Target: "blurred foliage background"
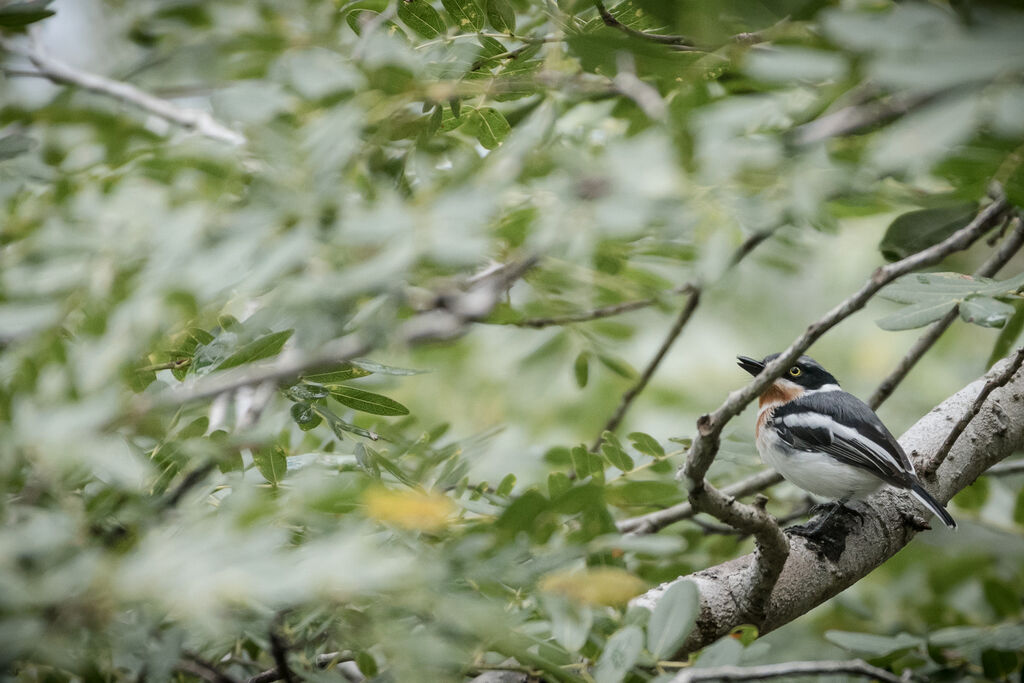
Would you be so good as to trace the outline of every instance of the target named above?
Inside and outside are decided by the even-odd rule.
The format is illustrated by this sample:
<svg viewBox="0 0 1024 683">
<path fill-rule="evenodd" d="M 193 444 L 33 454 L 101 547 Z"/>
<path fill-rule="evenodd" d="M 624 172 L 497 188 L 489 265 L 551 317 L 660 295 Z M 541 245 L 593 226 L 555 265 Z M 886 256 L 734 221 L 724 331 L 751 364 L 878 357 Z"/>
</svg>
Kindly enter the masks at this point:
<svg viewBox="0 0 1024 683">
<path fill-rule="evenodd" d="M 514 668 L 551 680 L 668 680 L 684 664 L 671 658 L 692 622 L 695 596 L 681 591 L 670 615 L 627 608 L 629 598 L 659 583 L 747 552 L 751 542 L 683 521 L 654 536 L 620 536 L 613 522 L 683 501 L 674 477 L 697 418 L 746 381 L 733 357 L 773 353 L 861 284 L 877 265 L 936 241 L 966 222 L 995 180 L 1015 206 L 1024 204 L 1024 17 L 1014 3 L 768 0 L 762 2 L 527 0 L 0 1 L 3 77 L 0 81 L 0 515 L 0 663 L 19 680 L 245 680 L 267 669 L 309 680 L 348 678 L 387 681 L 468 680 L 490 669 Z M 937 680 L 1005 680 L 1024 666 L 1024 477 L 984 477 L 953 501 L 960 531 L 933 530 L 858 585 L 788 626 L 757 640 L 748 627 L 697 654 L 693 666 L 855 657 Z M 879 412 L 897 434 L 1012 348 L 1024 320 L 1015 288 L 1007 287 L 980 326 L 957 322 Z M 909 348 L 920 330 L 888 331 L 875 324 L 901 307 L 878 299 L 811 349 L 851 392 L 866 397 Z M 456 300 L 494 265 L 540 258 L 463 337 L 439 344 L 403 344 L 398 331 Z M 240 145 L 183 129 L 150 112 L 49 75 L 30 51 L 147 91 L 178 108 L 199 108 L 244 137 Z M 306 357 L 344 336 L 358 336 L 369 350 L 354 361 L 195 402 L 179 398 L 222 373 Z M 690 282 L 703 285 L 700 306 L 601 454 L 586 452 L 668 333 Z M 710 479 L 724 485 L 760 470 L 750 410 L 730 425 Z M 983 240 L 935 269 L 970 274 L 994 248 Z M 798 490 L 782 483 L 770 490 L 770 511 L 784 517 L 806 503 Z M 591 321 L 544 323 L 631 301 L 633 310 Z M 998 277 L 1018 275 L 1018 257 Z"/>
</svg>

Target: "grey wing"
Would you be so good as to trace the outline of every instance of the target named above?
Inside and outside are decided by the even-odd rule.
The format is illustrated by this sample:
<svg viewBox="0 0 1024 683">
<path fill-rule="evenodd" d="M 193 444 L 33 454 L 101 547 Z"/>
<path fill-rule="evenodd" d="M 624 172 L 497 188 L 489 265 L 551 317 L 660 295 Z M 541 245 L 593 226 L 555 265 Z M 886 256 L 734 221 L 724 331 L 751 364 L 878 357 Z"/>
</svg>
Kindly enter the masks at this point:
<svg viewBox="0 0 1024 683">
<path fill-rule="evenodd" d="M 869 471 L 888 483 L 902 487 L 908 486 L 911 480 L 909 473 L 914 472 L 906 454 L 870 408 L 851 395 L 838 392 L 827 392 L 802 397 L 778 409 L 772 418 L 772 424 L 783 441 L 800 450 L 821 452 L 831 455 L 841 462 Z"/>
</svg>

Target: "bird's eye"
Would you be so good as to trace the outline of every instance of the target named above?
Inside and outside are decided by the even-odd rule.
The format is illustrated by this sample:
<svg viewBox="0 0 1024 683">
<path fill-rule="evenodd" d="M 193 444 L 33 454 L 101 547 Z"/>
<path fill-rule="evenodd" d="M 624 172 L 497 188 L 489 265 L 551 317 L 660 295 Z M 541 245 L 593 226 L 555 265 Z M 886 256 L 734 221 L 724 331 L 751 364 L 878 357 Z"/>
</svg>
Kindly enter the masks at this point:
<svg viewBox="0 0 1024 683">
<path fill-rule="evenodd" d="M 789 371 L 789 375 L 793 377 L 798 377 L 802 374 L 802 370 L 797 366 L 793 366 Z"/>
</svg>

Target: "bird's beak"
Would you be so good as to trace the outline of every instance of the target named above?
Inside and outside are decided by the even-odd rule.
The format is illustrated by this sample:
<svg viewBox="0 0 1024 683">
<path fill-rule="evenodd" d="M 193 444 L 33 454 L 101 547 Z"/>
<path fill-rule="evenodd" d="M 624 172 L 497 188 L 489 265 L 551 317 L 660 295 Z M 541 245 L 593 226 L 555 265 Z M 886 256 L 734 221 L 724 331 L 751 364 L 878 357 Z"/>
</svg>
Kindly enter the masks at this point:
<svg viewBox="0 0 1024 683">
<path fill-rule="evenodd" d="M 764 369 L 765 365 L 763 362 L 744 356 L 737 356 L 739 368 L 740 367 L 755 377 Z"/>
</svg>

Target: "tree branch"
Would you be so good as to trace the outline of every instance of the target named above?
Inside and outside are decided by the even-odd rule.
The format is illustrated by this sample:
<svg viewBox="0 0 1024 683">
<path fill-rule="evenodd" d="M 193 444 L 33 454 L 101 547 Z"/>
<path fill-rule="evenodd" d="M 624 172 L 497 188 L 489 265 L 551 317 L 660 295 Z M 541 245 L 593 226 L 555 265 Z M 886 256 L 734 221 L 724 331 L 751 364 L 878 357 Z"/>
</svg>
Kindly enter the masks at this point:
<svg viewBox="0 0 1024 683">
<path fill-rule="evenodd" d="M 789 136 L 792 143 L 799 146 L 805 146 L 831 138 L 849 135 L 892 120 L 930 103 L 943 94 L 934 92 L 922 94 L 902 94 L 892 95 L 888 99 L 850 106 L 825 115 L 796 127 L 790 131 Z"/>
<path fill-rule="evenodd" d="M 657 34 L 649 33 L 631 28 L 622 23 L 613 15 L 608 10 L 602 0 L 593 0 L 593 3 L 606 26 L 613 28 L 638 39 L 674 46 L 678 49 L 684 50 L 701 51 L 693 45 L 692 41 L 686 37 L 679 35 Z"/>
<path fill-rule="evenodd" d="M 1024 474 L 1024 459 L 1020 459 L 1012 461 L 998 464 L 987 470 L 984 474 L 987 476 L 1010 476 L 1020 474 Z"/>
<path fill-rule="evenodd" d="M 875 679 L 889 683 L 901 683 L 902 679 L 889 671 L 876 667 L 858 659 L 847 661 L 822 661 L 792 662 L 748 667 L 732 666 L 711 667 L 702 669 L 691 668 L 678 674 L 670 683 L 696 683 L 700 681 L 740 681 L 763 680 L 782 677 L 788 677 L 844 674 Z"/>
<path fill-rule="evenodd" d="M 659 303 L 663 300 L 658 297 L 623 302 L 576 313 L 559 316 L 529 318 L 508 323 L 508 324 L 519 327 L 526 327 L 538 329 L 551 326 L 557 326 L 590 321 L 618 315 L 648 307 Z M 668 295 L 674 295 L 690 293 L 695 285 L 687 283 L 664 293 Z"/>
<path fill-rule="evenodd" d="M 875 410 L 888 398 L 916 364 L 958 317 L 960 305 L 956 305 L 943 318 L 936 322 L 918 339 L 892 372 L 881 382 L 867 402 Z M 1010 234 L 993 254 L 974 273 L 974 277 L 993 277 L 1020 249 L 1024 242 L 1024 224 L 1018 216 L 1013 219 L 1013 228 Z"/>
<path fill-rule="evenodd" d="M 763 634 L 784 625 L 847 588 L 897 553 L 924 527 L 916 501 L 903 491 L 886 487 L 856 506 L 863 517 L 859 522 L 851 521 L 832 545 L 820 546 L 798 537 L 791 539 L 789 557 L 768 598 L 765 620 L 758 627 Z M 994 389 L 964 433 L 969 438 L 959 439 L 936 472 L 936 480 L 930 491 L 939 501 L 947 501 L 992 466 L 1024 445 L 1024 374 L 1018 371 L 1005 386 Z M 685 653 L 700 649 L 748 620 L 743 606 L 750 588 L 748 576 L 759 561 L 756 554 L 750 554 L 685 577 L 697 584 L 702 602 L 696 627 L 681 650 Z M 926 469 L 947 433 L 948 421 L 963 414 L 976 400 L 985 385 L 984 377 L 959 391 L 917 422 L 900 439 L 900 443 L 921 470 Z M 652 609 L 671 583 L 665 584 L 634 600 L 638 604 Z M 996 365 L 995 373 L 1002 373 L 1013 361 L 1005 359 Z"/>
<path fill-rule="evenodd" d="M 928 474 L 935 471 L 943 462 L 958 439 L 970 423 L 979 413 L 990 394 L 999 387 L 1005 386 L 1024 363 L 1024 345 L 1016 350 L 1009 363 L 999 372 L 989 377 L 973 403 L 954 425 L 926 468 L 922 469 L 924 473 Z"/>
<path fill-rule="evenodd" d="M 219 122 L 209 113 L 201 110 L 181 107 L 144 91 L 130 84 L 81 70 L 48 55 L 31 37 L 27 45 L 0 34 L 0 48 L 10 53 L 26 57 L 38 70 L 37 75 L 59 84 L 73 85 L 92 92 L 120 100 L 171 123 L 213 139 L 235 145 L 244 144 L 246 140 L 243 135 Z"/>
<path fill-rule="evenodd" d="M 595 452 L 600 448 L 605 431 L 614 432 L 617 428 L 635 399 L 647 385 L 665 356 L 688 322 L 699 303 L 701 291 L 700 286 L 694 285 L 689 289 L 690 295 L 655 355 L 651 360 L 635 384 L 623 394 L 618 406 L 591 447 L 591 451 Z"/>
</svg>

